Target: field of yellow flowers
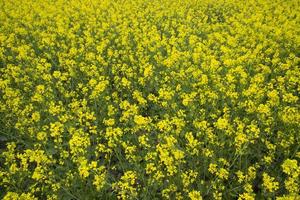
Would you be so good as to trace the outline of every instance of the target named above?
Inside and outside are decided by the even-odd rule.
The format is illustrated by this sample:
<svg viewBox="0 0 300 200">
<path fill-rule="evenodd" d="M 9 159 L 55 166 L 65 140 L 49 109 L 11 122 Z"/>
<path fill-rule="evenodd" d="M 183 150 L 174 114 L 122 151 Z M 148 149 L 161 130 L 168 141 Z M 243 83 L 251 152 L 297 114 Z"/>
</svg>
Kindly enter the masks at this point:
<svg viewBox="0 0 300 200">
<path fill-rule="evenodd" d="M 180 200 L 223 199 L 255 200 L 259 199 L 296 200 L 300 198 L 300 0 L 83 0 L 0 0 L 0 199 L 9 200 L 59 199 L 66 200 L 119 199 L 144 200 L 176 199 Z"/>
</svg>

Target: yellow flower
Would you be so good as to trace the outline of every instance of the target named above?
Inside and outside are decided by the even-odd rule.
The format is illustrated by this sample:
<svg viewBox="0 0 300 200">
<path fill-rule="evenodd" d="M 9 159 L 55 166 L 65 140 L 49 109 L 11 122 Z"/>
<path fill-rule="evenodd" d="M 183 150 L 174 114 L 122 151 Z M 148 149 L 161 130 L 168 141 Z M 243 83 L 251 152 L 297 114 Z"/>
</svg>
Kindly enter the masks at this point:
<svg viewBox="0 0 300 200">
<path fill-rule="evenodd" d="M 133 198 L 137 196 L 137 189 L 135 185 L 137 177 L 135 172 L 133 171 L 126 171 L 124 174 L 117 183 L 113 184 L 113 187 L 118 193 L 119 198 L 124 199 Z"/>
<path fill-rule="evenodd" d="M 40 113 L 38 112 L 34 112 L 32 115 L 32 119 L 34 122 L 38 122 L 40 119 Z"/>
<path fill-rule="evenodd" d="M 9 192 L 4 196 L 3 200 L 35 200 L 39 199 L 37 198 L 32 194 L 28 193 L 23 193 L 19 194 L 14 192 Z"/>
<path fill-rule="evenodd" d="M 190 185 L 195 182 L 198 174 L 196 171 L 190 170 L 186 172 L 181 174 L 182 181 L 184 188 L 186 188 Z"/>
<path fill-rule="evenodd" d="M 104 124 L 107 126 L 113 126 L 115 123 L 115 119 L 111 118 L 107 120 L 104 120 Z"/>
<path fill-rule="evenodd" d="M 244 194 L 240 194 L 238 200 L 255 200 L 255 198 L 252 194 L 246 193 L 242 193 Z"/>
<path fill-rule="evenodd" d="M 121 80 L 121 84 L 125 87 L 129 87 L 131 84 L 131 83 L 127 78 L 123 77 Z"/>
<path fill-rule="evenodd" d="M 221 168 L 218 173 L 218 177 L 221 179 L 227 180 L 229 175 L 229 173 L 226 169 L 222 168 Z"/>
<path fill-rule="evenodd" d="M 138 125 L 148 125 L 146 124 L 150 123 L 151 120 L 147 117 L 144 117 L 140 115 L 135 115 L 134 118 L 134 122 Z"/>
<path fill-rule="evenodd" d="M 209 165 L 209 167 L 208 171 L 213 174 L 217 172 L 217 165 L 212 163 Z"/>
<path fill-rule="evenodd" d="M 215 124 L 217 128 L 221 130 L 225 130 L 227 128 L 229 123 L 227 119 L 223 118 L 219 118 Z"/>
<path fill-rule="evenodd" d="M 196 155 L 194 154 L 198 155 L 199 151 L 197 147 L 198 147 L 199 143 L 200 144 L 198 140 L 194 138 L 193 134 L 191 132 L 187 132 L 189 133 L 186 133 L 185 138 L 187 139 L 188 143 L 187 142 L 187 147 L 189 151 L 192 155 Z"/>
<path fill-rule="evenodd" d="M 155 171 L 156 171 L 157 168 L 156 168 L 154 163 L 148 163 L 146 166 L 146 174 L 150 174 Z"/>
<path fill-rule="evenodd" d="M 96 169 L 97 173 L 94 178 L 93 184 L 96 188 L 98 192 L 99 191 L 105 186 L 106 182 L 107 174 L 104 167 L 102 166 Z"/>
<path fill-rule="evenodd" d="M 238 182 L 241 183 L 244 181 L 245 177 L 242 171 L 237 171 L 236 174 L 238 178 Z"/>
<path fill-rule="evenodd" d="M 298 164 L 297 160 L 286 159 L 282 165 L 283 172 L 287 174 L 288 176 L 284 183 L 285 183 L 285 187 L 290 193 L 291 194 L 296 194 L 300 192 L 299 185 L 300 187 L 300 183 L 299 179 L 300 175 L 300 168 L 298 165 Z"/>
<path fill-rule="evenodd" d="M 137 100 L 139 103 L 139 104 L 144 105 L 148 102 L 143 98 L 142 93 L 136 90 L 133 92 L 133 98 Z"/>
<path fill-rule="evenodd" d="M 279 189 L 279 183 L 274 180 L 276 179 L 270 176 L 266 173 L 263 173 L 263 185 L 265 189 L 269 192 L 274 192 Z"/>
<path fill-rule="evenodd" d="M 191 200 L 202 200 L 202 197 L 200 192 L 198 191 L 192 190 L 194 191 L 189 192 L 188 195 Z"/>
</svg>

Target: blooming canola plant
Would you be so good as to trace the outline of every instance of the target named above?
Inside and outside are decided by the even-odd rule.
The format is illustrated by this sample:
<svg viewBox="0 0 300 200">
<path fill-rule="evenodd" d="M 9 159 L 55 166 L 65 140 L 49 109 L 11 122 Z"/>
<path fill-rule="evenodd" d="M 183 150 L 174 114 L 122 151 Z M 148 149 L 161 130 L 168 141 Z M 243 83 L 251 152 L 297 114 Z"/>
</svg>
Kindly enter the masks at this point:
<svg viewBox="0 0 300 200">
<path fill-rule="evenodd" d="M 5 200 L 62 199 L 228 199 L 250 200 L 261 199 L 293 200 L 300 199 L 300 100 L 300 0 L 262 0 L 96 0 L 26 0 L 0 0 L 0 198 Z"/>
</svg>

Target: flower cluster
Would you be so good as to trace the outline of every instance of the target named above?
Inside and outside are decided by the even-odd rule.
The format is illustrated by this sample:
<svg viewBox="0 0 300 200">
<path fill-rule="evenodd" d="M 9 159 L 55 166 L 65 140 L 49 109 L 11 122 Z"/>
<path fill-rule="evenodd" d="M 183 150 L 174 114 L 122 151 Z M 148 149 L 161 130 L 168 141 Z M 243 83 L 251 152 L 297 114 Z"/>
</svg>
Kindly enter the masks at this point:
<svg viewBox="0 0 300 200">
<path fill-rule="evenodd" d="M 268 199 L 300 199 L 300 95 L 300 0 L 250 0 L 246 1 L 230 0 L 121 0 L 26 0 L 0 0 L 0 198 L 7 199 L 187 199 L 195 200 L 208 199 L 237 199 L 241 200 Z"/>
</svg>

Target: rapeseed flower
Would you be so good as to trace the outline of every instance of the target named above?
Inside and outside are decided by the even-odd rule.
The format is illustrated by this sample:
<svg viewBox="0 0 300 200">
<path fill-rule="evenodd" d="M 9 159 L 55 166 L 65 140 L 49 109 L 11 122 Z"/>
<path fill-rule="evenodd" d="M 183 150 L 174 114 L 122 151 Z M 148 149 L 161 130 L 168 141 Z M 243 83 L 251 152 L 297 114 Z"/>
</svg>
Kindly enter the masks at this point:
<svg viewBox="0 0 300 200">
<path fill-rule="evenodd" d="M 236 1 L 210 0 L 165 0 L 126 0 L 122 1 L 104 0 L 40 1 L 0 0 L 0 199 L 7 199 L 250 199 L 300 199 L 299 143 L 300 117 L 299 97 L 300 73 L 299 69 L 300 29 L 300 0 L 279 1 L 263 0 Z"/>
</svg>

